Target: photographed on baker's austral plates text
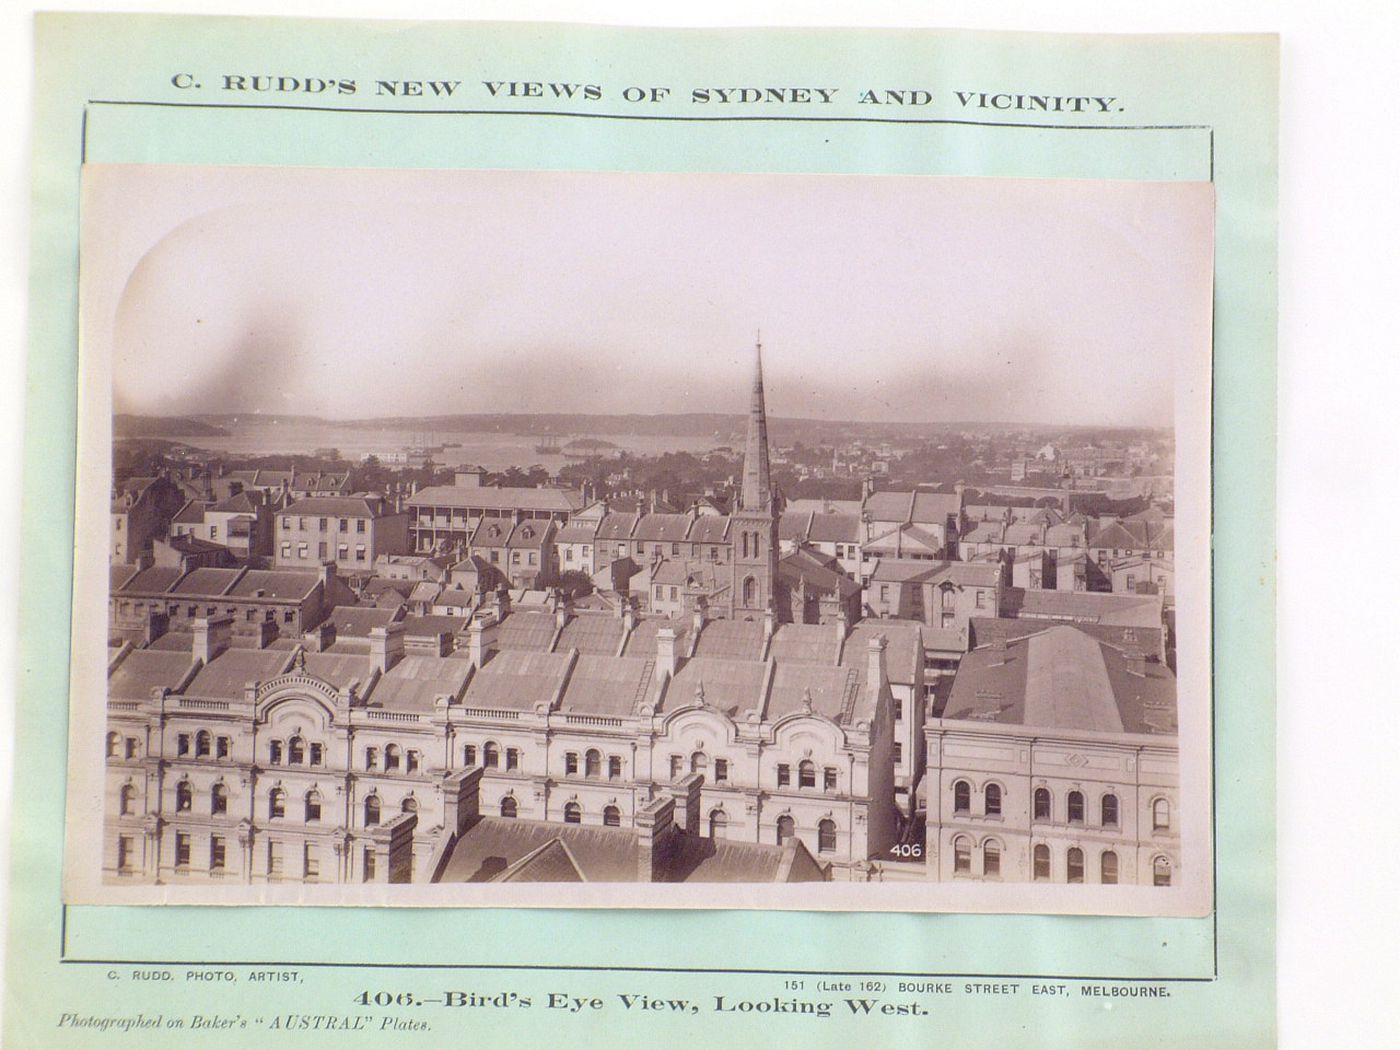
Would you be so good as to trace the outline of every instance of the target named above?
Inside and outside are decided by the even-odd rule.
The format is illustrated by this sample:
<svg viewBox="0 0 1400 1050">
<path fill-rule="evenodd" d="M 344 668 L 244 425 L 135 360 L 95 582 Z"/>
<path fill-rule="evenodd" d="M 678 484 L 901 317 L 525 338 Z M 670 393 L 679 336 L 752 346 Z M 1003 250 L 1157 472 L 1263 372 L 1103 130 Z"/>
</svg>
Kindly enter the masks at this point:
<svg viewBox="0 0 1400 1050">
<path fill-rule="evenodd" d="M 83 177 L 79 522 L 67 896 L 73 902 L 820 908 L 1190 915 L 1210 909 L 1209 390 L 1214 196 L 1209 183 L 902 177 L 87 166 Z M 1020 108 L 1024 98 L 967 92 L 964 107 Z"/>
</svg>

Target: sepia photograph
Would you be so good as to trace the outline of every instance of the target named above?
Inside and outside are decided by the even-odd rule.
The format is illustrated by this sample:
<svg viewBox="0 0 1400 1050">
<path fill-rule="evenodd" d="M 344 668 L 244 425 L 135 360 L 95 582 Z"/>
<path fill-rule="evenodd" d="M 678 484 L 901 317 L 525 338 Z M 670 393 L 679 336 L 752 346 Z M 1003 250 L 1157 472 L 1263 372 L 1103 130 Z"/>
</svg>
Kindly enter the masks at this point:
<svg viewBox="0 0 1400 1050">
<path fill-rule="evenodd" d="M 581 907 L 734 907 L 1202 915 L 1211 908 L 1210 400 L 1214 197 L 1210 183 L 772 174 L 646 174 L 87 165 L 83 180 L 78 508 L 64 897 L 71 903 L 265 903 Z"/>
</svg>

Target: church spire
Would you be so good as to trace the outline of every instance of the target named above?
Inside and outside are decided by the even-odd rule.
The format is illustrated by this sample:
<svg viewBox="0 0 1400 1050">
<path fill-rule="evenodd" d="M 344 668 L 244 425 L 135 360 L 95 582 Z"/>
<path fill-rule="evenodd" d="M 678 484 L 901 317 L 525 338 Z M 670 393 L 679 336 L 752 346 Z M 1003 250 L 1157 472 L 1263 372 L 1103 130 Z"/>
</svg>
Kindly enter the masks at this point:
<svg viewBox="0 0 1400 1050">
<path fill-rule="evenodd" d="M 739 503 L 741 509 L 753 511 L 766 511 L 771 508 L 772 498 L 767 429 L 762 368 L 761 335 L 755 344 L 755 368 Z"/>
</svg>

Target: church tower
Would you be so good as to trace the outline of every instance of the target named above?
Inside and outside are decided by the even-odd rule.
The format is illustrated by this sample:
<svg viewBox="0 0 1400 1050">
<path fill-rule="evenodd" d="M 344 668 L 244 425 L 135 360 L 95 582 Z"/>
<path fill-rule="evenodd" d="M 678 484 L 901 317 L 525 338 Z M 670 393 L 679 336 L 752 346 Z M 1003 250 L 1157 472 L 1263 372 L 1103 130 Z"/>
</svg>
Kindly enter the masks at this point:
<svg viewBox="0 0 1400 1050">
<path fill-rule="evenodd" d="M 733 574 L 730 603 L 732 617 L 756 619 L 771 611 L 776 617 L 779 611 L 776 596 L 778 581 L 778 523 L 780 508 L 771 481 L 760 341 L 755 346 L 755 368 L 741 483 L 730 526 Z"/>
</svg>

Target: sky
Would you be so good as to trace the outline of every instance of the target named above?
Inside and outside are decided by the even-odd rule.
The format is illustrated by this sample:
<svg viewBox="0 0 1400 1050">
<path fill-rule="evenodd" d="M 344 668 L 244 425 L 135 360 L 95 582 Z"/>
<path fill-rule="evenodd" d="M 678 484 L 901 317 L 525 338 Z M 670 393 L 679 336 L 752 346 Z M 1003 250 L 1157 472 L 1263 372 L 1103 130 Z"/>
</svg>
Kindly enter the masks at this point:
<svg viewBox="0 0 1400 1050">
<path fill-rule="evenodd" d="M 802 175 L 674 175 L 217 168 L 131 165 L 85 168 L 82 263 L 84 352 L 111 355 L 114 411 L 153 414 L 256 412 L 347 418 L 489 412 L 745 412 L 755 336 L 761 328 L 770 415 L 850 420 L 973 421 L 1142 426 L 1171 425 L 1177 360 L 1209 335 L 1212 198 L 1206 184 Z"/>
</svg>

